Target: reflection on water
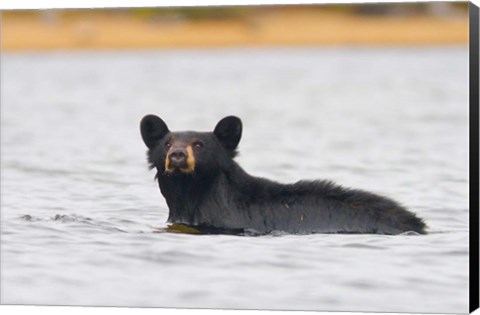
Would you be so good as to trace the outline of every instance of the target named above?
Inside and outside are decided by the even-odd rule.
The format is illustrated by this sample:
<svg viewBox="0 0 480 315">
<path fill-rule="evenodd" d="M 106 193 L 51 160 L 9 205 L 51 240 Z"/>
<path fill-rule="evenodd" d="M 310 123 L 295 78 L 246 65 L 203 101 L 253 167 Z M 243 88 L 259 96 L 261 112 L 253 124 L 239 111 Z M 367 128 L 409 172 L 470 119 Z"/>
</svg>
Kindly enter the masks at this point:
<svg viewBox="0 0 480 315">
<path fill-rule="evenodd" d="M 468 81 L 467 48 L 393 49 L 255 49 L 102 53 L 32 53 L 3 55 L 1 199 L 2 219 L 2 303 L 251 308 L 354 311 L 466 312 L 468 287 Z M 161 116 L 173 129 L 211 130 L 221 117 L 232 114 L 243 118 L 244 130 L 238 161 L 250 173 L 288 183 L 305 178 L 331 179 L 345 185 L 385 194 L 401 202 L 424 218 L 431 228 L 428 236 L 336 235 L 273 235 L 257 237 L 224 235 L 194 235 L 182 233 L 155 233 L 166 229 L 167 209 L 145 161 L 145 148 L 139 134 L 139 121 L 147 112 Z"/>
</svg>

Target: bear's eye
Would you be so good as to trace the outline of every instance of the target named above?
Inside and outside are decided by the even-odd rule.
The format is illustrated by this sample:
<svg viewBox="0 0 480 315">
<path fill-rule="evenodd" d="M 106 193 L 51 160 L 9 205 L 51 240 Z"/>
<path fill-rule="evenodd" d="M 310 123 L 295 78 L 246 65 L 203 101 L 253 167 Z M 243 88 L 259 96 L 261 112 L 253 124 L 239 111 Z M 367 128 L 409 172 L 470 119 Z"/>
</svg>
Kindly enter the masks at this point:
<svg viewBox="0 0 480 315">
<path fill-rule="evenodd" d="M 196 141 L 192 144 L 195 149 L 199 149 L 203 148 L 204 145 L 203 142 L 199 141 Z"/>
<path fill-rule="evenodd" d="M 170 141 L 167 141 L 165 144 L 165 146 L 167 149 L 171 147 L 172 145 Z"/>
</svg>

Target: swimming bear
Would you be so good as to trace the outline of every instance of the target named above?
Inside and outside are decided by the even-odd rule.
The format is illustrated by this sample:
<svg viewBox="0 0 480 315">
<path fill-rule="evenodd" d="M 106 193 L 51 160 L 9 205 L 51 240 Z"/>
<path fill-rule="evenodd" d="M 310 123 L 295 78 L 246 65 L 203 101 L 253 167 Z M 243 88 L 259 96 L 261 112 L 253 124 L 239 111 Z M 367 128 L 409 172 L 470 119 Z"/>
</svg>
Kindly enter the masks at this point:
<svg viewBox="0 0 480 315">
<path fill-rule="evenodd" d="M 266 234 L 277 231 L 294 234 L 327 233 L 358 233 L 397 234 L 409 231 L 425 234 L 426 225 L 422 220 L 399 204 L 391 199 L 366 191 L 345 188 L 327 180 L 311 181 L 302 181 L 292 184 L 284 184 L 247 174 L 234 160 L 242 133 L 242 122 L 238 117 L 230 116 L 221 119 L 212 132 L 171 132 L 164 121 L 155 115 L 147 115 L 142 120 L 140 126 L 142 138 L 148 148 L 147 155 L 151 169 L 156 168 L 156 179 L 169 208 L 168 222 L 193 227 L 197 231 L 216 231 L 222 233 L 243 234 L 241 233 Z"/>
</svg>

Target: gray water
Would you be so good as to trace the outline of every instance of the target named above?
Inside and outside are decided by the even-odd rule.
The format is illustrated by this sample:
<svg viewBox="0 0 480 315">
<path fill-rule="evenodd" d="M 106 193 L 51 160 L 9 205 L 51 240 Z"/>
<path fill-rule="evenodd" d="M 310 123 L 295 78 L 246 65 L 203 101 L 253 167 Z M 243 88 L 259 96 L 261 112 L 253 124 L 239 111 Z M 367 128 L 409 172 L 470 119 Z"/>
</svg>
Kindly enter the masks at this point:
<svg viewBox="0 0 480 315">
<path fill-rule="evenodd" d="M 94 305 L 357 311 L 468 312 L 468 50 L 464 47 L 383 48 L 171 50 L 142 52 L 10 53 L 2 55 L 1 158 L 1 302 L 11 304 Z M 395 198 L 426 220 L 429 226 L 429 235 L 294 235 L 240 236 L 175 234 L 158 231 L 166 227 L 168 208 L 146 164 L 146 150 L 139 134 L 139 121 L 147 113 L 159 114 L 173 130 L 212 130 L 219 119 L 232 113 L 242 118 L 245 130 L 237 160 L 249 173 L 283 182 L 292 182 L 302 179 L 331 179 L 345 186 L 368 190 Z"/>
</svg>

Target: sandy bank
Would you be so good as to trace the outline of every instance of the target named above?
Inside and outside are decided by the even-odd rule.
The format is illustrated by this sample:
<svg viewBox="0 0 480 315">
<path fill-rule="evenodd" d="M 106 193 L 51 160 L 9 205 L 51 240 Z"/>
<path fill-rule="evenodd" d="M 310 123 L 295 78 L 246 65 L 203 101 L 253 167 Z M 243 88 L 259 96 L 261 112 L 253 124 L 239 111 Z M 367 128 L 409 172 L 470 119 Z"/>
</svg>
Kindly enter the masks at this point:
<svg viewBox="0 0 480 315">
<path fill-rule="evenodd" d="M 340 13 L 296 12 L 287 14 L 279 13 L 257 16 L 246 19 L 195 21 L 176 19 L 148 20 L 126 15 L 92 14 L 84 14 L 60 18 L 50 17 L 4 15 L 2 29 L 3 49 L 7 51 L 22 50 L 73 49 L 106 49 L 137 48 L 182 47 L 265 46 L 328 45 L 419 45 L 464 44 L 468 43 L 468 17 L 464 15 L 447 17 L 417 16 L 409 17 L 371 17 Z"/>
</svg>

